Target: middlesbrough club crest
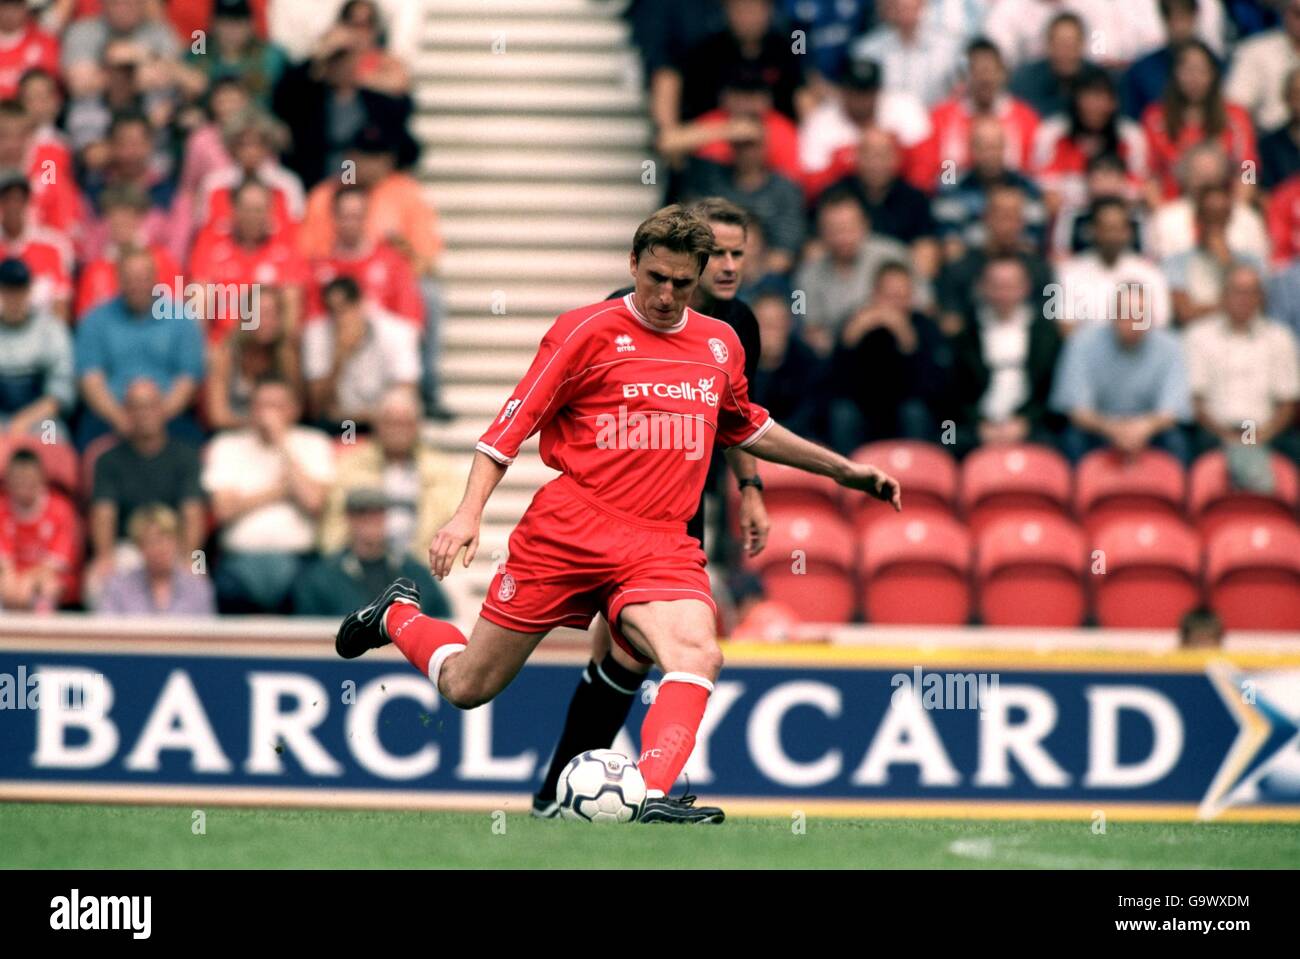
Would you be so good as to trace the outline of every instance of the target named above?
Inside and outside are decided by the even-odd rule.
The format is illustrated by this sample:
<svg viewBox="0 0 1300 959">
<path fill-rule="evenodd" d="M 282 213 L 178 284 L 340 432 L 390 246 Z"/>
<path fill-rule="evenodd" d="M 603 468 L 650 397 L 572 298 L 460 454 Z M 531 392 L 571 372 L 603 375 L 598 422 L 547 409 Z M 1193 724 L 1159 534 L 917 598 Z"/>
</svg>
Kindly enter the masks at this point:
<svg viewBox="0 0 1300 959">
<path fill-rule="evenodd" d="M 717 338 L 711 338 L 708 342 L 709 348 L 716 362 L 721 363 L 725 363 L 729 355 L 727 347 L 723 341 Z"/>
<path fill-rule="evenodd" d="M 508 601 L 515 595 L 516 589 L 516 583 L 512 575 L 508 572 L 504 572 L 501 577 L 498 588 L 497 593 L 499 601 L 504 602 Z"/>
</svg>

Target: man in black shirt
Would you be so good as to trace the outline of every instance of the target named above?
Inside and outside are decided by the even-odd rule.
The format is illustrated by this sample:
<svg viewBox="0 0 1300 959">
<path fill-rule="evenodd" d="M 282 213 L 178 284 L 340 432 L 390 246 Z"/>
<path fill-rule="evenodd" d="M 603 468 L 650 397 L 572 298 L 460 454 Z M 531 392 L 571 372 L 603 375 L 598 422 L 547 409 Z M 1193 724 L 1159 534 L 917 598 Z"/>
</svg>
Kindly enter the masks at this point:
<svg viewBox="0 0 1300 959">
<path fill-rule="evenodd" d="M 89 571 L 87 589 L 92 595 L 115 569 L 118 542 L 126 538 L 129 518 L 140 507 L 158 502 L 174 509 L 182 518 L 181 544 L 186 557 L 202 547 L 206 533 L 206 512 L 200 480 L 200 454 L 190 445 L 169 437 L 161 392 L 153 381 L 140 377 L 128 387 L 123 400 L 129 423 L 124 440 L 108 449 L 95 461 L 90 519 L 90 537 L 93 556 Z"/>
<path fill-rule="evenodd" d="M 611 637 L 605 620 L 598 616 L 592 626 L 593 655 L 573 696 L 545 779 L 533 801 L 533 816 L 552 819 L 559 814 L 556 792 L 558 777 L 571 758 L 589 749 L 608 748 L 625 722 L 643 677 L 618 664 L 610 654 Z M 716 247 L 701 277 L 690 307 L 698 312 L 722 320 L 734 328 L 745 353 L 744 370 L 747 381 L 753 382 L 761 350 L 758 323 L 749 307 L 735 298 L 740 285 L 749 216 L 743 209 L 726 200 L 714 197 L 701 200 L 691 208 L 712 226 Z M 754 457 L 736 446 L 725 451 L 724 457 L 741 484 L 740 526 L 743 548 L 752 556 L 763 550 L 769 527 Z M 687 532 L 704 544 L 704 496 L 687 525 Z M 720 459 L 715 448 L 706 489 L 716 485 Z M 701 822 L 720 815 L 720 810 L 702 806 L 695 811 Z M 610 300 L 628 294 L 631 286 L 611 293 Z"/>
</svg>

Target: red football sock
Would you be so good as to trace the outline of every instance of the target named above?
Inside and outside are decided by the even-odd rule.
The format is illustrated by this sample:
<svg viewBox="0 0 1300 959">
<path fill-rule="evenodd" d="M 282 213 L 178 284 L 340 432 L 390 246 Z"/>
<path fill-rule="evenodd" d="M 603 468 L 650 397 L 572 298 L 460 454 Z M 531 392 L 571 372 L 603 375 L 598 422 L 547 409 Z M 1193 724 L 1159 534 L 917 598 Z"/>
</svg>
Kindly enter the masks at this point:
<svg viewBox="0 0 1300 959">
<path fill-rule="evenodd" d="M 384 615 L 384 626 L 386 634 L 414 667 L 427 677 L 431 658 L 438 649 L 450 645 L 466 646 L 466 638 L 460 630 L 450 623 L 431 618 L 422 614 L 416 605 L 400 602 L 391 605 Z"/>
<path fill-rule="evenodd" d="M 641 732 L 642 755 L 638 765 L 649 790 L 666 796 L 690 757 L 713 684 L 702 677 L 682 672 L 669 672 L 661 679 L 656 697 L 644 720 Z"/>
</svg>

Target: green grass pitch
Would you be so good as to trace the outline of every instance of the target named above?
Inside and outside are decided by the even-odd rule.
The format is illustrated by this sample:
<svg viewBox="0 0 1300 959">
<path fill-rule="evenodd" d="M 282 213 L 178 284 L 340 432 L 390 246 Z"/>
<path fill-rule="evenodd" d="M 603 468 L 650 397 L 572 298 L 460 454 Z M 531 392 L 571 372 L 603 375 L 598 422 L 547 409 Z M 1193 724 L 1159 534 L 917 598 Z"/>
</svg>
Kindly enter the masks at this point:
<svg viewBox="0 0 1300 959">
<path fill-rule="evenodd" d="M 861 820 L 808 818 L 802 835 L 788 819 L 734 819 L 718 827 L 608 826 L 533 820 L 522 814 L 266 809 L 207 807 L 204 836 L 192 833 L 193 807 L 0 803 L 0 867 L 35 868 L 692 868 L 1293 868 L 1300 859 L 1300 824 L 1109 823 L 1105 835 L 1094 835 L 1089 822 L 887 819 Z"/>
</svg>

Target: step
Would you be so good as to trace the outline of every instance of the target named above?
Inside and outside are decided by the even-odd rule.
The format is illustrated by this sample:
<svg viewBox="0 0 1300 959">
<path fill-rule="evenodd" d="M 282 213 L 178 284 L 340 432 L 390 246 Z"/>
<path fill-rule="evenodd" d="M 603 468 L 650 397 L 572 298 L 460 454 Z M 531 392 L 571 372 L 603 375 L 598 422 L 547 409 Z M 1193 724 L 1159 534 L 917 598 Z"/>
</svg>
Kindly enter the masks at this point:
<svg viewBox="0 0 1300 959">
<path fill-rule="evenodd" d="M 587 83 L 508 79 L 500 81 L 440 82 L 420 85 L 415 92 L 416 109 L 448 115 L 493 113 L 614 114 L 643 114 L 645 107 L 643 93 L 639 87 L 620 84 L 593 84 Z"/>
<path fill-rule="evenodd" d="M 425 50 L 419 54 L 414 64 L 413 77 L 417 84 L 449 80 L 460 81 L 511 80 L 524 83 L 539 81 L 578 81 L 591 84 L 617 84 L 639 88 L 641 73 L 639 61 L 631 50 L 623 49 L 555 52 L 537 50 L 504 55 L 478 50 Z"/>
<path fill-rule="evenodd" d="M 627 23 L 619 19 L 596 16 L 564 18 L 551 15 L 528 18 L 496 15 L 490 3 L 484 3 L 475 17 L 457 20 L 433 15 L 427 20 L 421 34 L 421 49 L 458 48 L 493 52 L 500 50 L 499 56 L 535 49 L 551 51 L 568 50 L 603 50 L 625 48 L 630 42 L 630 32 Z"/>
<path fill-rule="evenodd" d="M 476 281 L 462 281 L 447 286 L 444 291 L 444 300 L 450 315 L 536 316 L 541 315 L 553 318 L 564 312 L 603 300 L 610 289 L 611 283 L 575 283 L 571 281 L 515 283 L 511 282 L 487 283 Z M 616 284 L 621 277 L 615 276 L 613 280 Z"/>
<path fill-rule="evenodd" d="M 510 349 L 535 350 L 546 331 L 553 323 L 553 317 L 476 316 L 465 318 L 449 319 L 443 326 L 443 347 L 449 351 L 457 349 Z"/>
<path fill-rule="evenodd" d="M 499 384 L 506 390 L 519 381 L 527 370 L 536 350 L 499 350 L 489 352 L 450 352 L 443 356 L 442 369 L 443 380 L 448 383 L 466 383 Z M 487 427 L 486 418 L 481 426 Z"/>
<path fill-rule="evenodd" d="M 599 149 L 645 147 L 650 143 L 651 129 L 649 121 L 643 117 L 566 117 L 538 116 L 526 117 L 495 114 L 476 117 L 472 123 L 467 123 L 462 116 L 416 115 L 412 123 L 412 134 L 422 143 L 430 147 L 458 144 L 482 148 L 493 146 L 535 146 L 549 148 L 568 146 Z"/>
<path fill-rule="evenodd" d="M 570 215 L 581 213 L 641 212 L 647 215 L 657 209 L 662 200 L 662 187 L 655 185 L 630 185 L 590 184 L 578 190 L 567 184 L 516 182 L 482 183 L 465 180 L 434 182 L 426 187 L 426 196 L 442 216 L 456 212 L 552 212 Z"/>
<path fill-rule="evenodd" d="M 498 384 L 447 383 L 442 392 L 442 400 L 445 406 L 456 415 L 474 419 L 495 416 L 501 409 L 509 392 Z"/>
<path fill-rule="evenodd" d="M 455 454 L 472 454 L 478 441 L 494 422 L 492 413 L 485 415 L 463 416 L 446 423 L 437 423 L 426 429 L 425 434 L 433 447 Z M 539 438 L 535 435 L 522 443 L 521 450 L 536 454 Z M 502 395 L 503 399 L 509 395 L 510 387 L 514 385 L 514 380 L 503 384 Z"/>
<path fill-rule="evenodd" d="M 491 147 L 485 149 L 448 146 L 427 149 L 422 152 L 419 168 L 420 175 L 432 179 L 495 179 L 580 181 L 583 188 L 592 181 L 620 181 L 626 183 L 640 183 L 648 170 L 655 174 L 654 160 L 641 151 L 621 149 L 578 150 L 571 147 L 552 150 Z"/>
<path fill-rule="evenodd" d="M 528 489 L 534 491 L 558 475 L 556 471 L 545 465 L 540 458 L 533 440 L 521 450 L 514 464 L 511 465 L 498 488 Z M 467 477 L 471 468 L 474 456 L 472 444 L 467 450 L 449 450 L 446 454 L 450 468 L 458 476 Z M 424 430 L 425 442 L 430 442 L 428 425 Z"/>
<path fill-rule="evenodd" d="M 572 248 L 579 247 L 611 247 L 625 252 L 630 249 L 632 237 L 639 222 L 638 217 L 616 214 L 567 218 L 556 215 L 513 216 L 487 214 L 475 216 L 465 212 L 441 223 L 443 236 L 449 248 L 478 246 L 511 247 L 515 246 Z"/>
<path fill-rule="evenodd" d="M 503 250 L 491 249 L 469 250 L 450 248 L 440 258 L 440 275 L 447 284 L 463 279 L 493 281 L 543 279 L 560 276 L 576 281 L 588 281 L 611 287 L 627 268 L 627 255 L 617 250 L 573 250 L 569 251 L 536 249 Z"/>
</svg>

